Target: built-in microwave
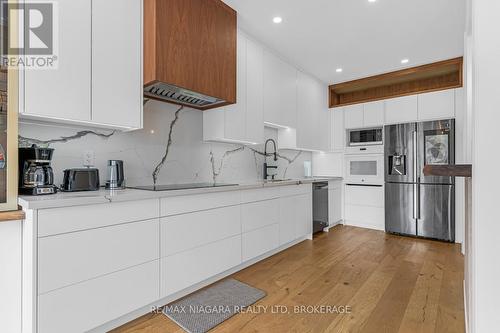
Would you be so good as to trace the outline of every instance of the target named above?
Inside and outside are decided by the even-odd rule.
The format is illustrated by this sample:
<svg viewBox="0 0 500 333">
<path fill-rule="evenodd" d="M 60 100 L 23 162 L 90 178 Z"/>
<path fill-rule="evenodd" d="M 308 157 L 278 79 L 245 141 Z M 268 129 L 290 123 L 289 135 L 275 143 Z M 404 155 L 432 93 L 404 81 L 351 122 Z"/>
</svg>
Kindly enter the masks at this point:
<svg viewBox="0 0 500 333">
<path fill-rule="evenodd" d="M 348 146 L 351 147 L 367 146 L 378 145 L 383 145 L 383 127 L 376 127 L 378 128 L 360 129 L 356 129 L 348 130 Z"/>
</svg>

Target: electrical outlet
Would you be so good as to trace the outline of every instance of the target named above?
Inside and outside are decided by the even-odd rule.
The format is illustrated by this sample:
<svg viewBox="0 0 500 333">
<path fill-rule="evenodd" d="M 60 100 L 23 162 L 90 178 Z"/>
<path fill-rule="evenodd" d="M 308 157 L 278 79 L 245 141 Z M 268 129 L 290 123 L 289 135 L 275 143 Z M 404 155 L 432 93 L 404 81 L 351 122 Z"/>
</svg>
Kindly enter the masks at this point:
<svg viewBox="0 0 500 333">
<path fill-rule="evenodd" d="M 94 151 L 90 150 L 88 150 L 83 153 L 83 166 L 88 167 L 94 166 L 95 164 L 95 155 Z"/>
</svg>

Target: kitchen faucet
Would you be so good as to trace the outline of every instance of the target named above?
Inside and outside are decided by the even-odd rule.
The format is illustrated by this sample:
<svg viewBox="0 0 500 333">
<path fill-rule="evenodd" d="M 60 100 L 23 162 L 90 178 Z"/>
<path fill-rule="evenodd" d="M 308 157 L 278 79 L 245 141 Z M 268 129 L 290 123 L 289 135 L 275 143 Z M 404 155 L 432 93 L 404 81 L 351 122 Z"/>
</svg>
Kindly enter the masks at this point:
<svg viewBox="0 0 500 333">
<path fill-rule="evenodd" d="M 274 161 L 276 161 L 278 160 L 277 155 L 277 151 L 276 144 L 275 140 L 271 139 L 268 139 L 265 143 L 265 148 L 264 155 L 265 157 L 264 168 L 263 176 L 264 174 L 264 179 L 267 180 L 269 176 L 269 169 L 276 169 L 279 167 L 277 166 L 269 166 L 267 163 L 267 155 L 268 157 L 267 151 L 267 147 L 269 142 L 271 142 L 272 143 L 274 147 L 274 151 L 273 155 L 274 157 Z M 275 175 L 275 174 L 274 174 L 270 176 L 274 181 Z"/>
</svg>

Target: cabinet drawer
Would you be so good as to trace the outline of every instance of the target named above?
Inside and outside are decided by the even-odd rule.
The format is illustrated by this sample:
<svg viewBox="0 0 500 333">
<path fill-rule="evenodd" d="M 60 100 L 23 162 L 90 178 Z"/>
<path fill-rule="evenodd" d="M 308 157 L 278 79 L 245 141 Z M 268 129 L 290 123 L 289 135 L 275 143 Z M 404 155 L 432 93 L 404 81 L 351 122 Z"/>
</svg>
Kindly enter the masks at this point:
<svg viewBox="0 0 500 333">
<path fill-rule="evenodd" d="M 162 298 L 177 292 L 227 270 L 241 263 L 241 235 L 233 237 L 167 257 L 161 259 L 161 282 L 160 293 Z"/>
<path fill-rule="evenodd" d="M 383 186 L 366 186 L 346 185 L 345 198 L 346 204 L 384 208 L 384 190 Z"/>
<path fill-rule="evenodd" d="M 240 206 L 232 206 L 211 210 L 198 212 L 167 217 L 161 219 L 160 227 L 161 237 L 161 253 L 162 257 L 167 256 L 219 240 L 240 234 L 241 233 L 240 214 Z"/>
<path fill-rule="evenodd" d="M 159 299 L 159 261 L 151 262 L 120 271 L 45 294 L 38 297 L 38 333 L 71 332 L 84 332 L 145 306 Z"/>
<path fill-rule="evenodd" d="M 43 209 L 38 212 L 38 236 L 40 237 L 70 232 L 101 227 L 124 223 L 132 222 L 157 218 L 159 210 L 159 200 L 150 200 L 123 202 L 82 206 L 77 206 L 65 208 Z"/>
<path fill-rule="evenodd" d="M 281 197 L 292 196 L 306 194 L 312 193 L 312 184 L 302 184 L 300 185 L 281 186 L 280 188 L 281 192 Z"/>
<path fill-rule="evenodd" d="M 346 219 L 346 224 L 351 225 L 368 228 L 379 230 L 385 230 L 385 213 L 384 208 L 381 208 L 364 206 L 346 205 Z"/>
<path fill-rule="evenodd" d="M 159 227 L 158 219 L 107 227 L 41 238 L 38 242 L 38 293 L 42 294 L 52 290 L 60 288 L 150 261 L 158 259 L 159 247 L 158 233 Z"/>
<path fill-rule="evenodd" d="M 246 232 L 260 228 L 269 225 L 274 224 L 279 222 L 279 199 L 270 200 L 245 204 L 241 208 L 242 232 Z"/>
<path fill-rule="evenodd" d="M 242 191 L 242 198 L 241 202 L 246 203 L 260 201 L 275 199 L 280 197 L 280 188 L 278 187 L 270 187 L 268 188 L 260 188 Z"/>
<path fill-rule="evenodd" d="M 252 259 L 276 248 L 279 246 L 279 224 L 274 224 L 269 226 L 246 233 L 242 235 L 242 260 L 245 261 Z"/>
<path fill-rule="evenodd" d="M 162 198 L 160 202 L 160 213 L 162 217 L 192 212 L 205 210 L 229 206 L 240 204 L 240 191 L 226 191 L 228 192 L 223 192 L 204 194 L 171 197 L 169 198 Z"/>
</svg>

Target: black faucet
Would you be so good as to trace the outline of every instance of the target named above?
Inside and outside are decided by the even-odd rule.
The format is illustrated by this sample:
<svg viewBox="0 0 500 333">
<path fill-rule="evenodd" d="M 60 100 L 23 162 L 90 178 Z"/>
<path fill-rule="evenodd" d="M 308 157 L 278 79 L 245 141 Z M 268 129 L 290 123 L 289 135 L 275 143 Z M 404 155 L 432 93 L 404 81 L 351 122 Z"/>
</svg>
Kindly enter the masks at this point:
<svg viewBox="0 0 500 333">
<path fill-rule="evenodd" d="M 272 142 L 274 147 L 274 151 L 273 155 L 274 157 L 274 161 L 276 161 L 278 160 L 277 155 L 277 151 L 276 144 L 275 140 L 271 139 L 268 139 L 265 144 L 265 149 L 264 153 L 265 157 L 264 169 L 263 176 L 264 174 L 264 179 L 267 180 L 269 175 L 268 172 L 269 169 L 276 169 L 279 167 L 275 166 L 268 166 L 267 162 L 266 161 L 268 155 L 267 152 L 267 146 L 269 142 Z M 275 175 L 271 175 L 272 179 L 274 180 Z"/>
</svg>

